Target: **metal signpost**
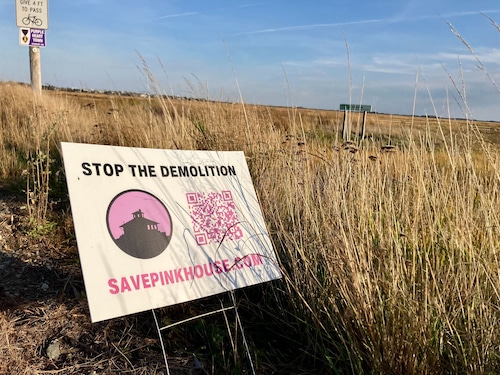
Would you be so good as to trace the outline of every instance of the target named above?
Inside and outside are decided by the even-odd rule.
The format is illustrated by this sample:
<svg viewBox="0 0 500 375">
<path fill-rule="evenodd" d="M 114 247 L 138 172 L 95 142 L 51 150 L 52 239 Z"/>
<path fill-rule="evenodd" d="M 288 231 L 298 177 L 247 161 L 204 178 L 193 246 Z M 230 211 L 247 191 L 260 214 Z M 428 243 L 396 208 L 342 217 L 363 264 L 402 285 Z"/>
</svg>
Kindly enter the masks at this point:
<svg viewBox="0 0 500 375">
<path fill-rule="evenodd" d="M 42 84 L 41 75 L 40 52 L 39 47 L 45 47 L 45 32 L 48 28 L 48 0 L 16 0 L 16 25 L 20 28 L 19 37 L 19 44 L 29 46 L 31 84 L 34 92 L 40 95 Z"/>
</svg>

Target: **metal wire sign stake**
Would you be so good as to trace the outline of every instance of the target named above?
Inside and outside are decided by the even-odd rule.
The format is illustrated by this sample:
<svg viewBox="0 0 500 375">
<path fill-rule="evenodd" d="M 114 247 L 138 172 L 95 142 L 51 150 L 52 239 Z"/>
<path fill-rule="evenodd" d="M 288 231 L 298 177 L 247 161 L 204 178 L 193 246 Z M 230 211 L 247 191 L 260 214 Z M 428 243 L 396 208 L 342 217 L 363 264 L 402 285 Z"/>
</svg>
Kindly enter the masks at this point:
<svg viewBox="0 0 500 375">
<path fill-rule="evenodd" d="M 250 352 L 241 320 L 238 311 L 236 303 L 236 299 L 233 290 L 227 293 L 231 295 L 232 306 L 223 307 L 223 306 L 219 309 L 215 310 L 188 318 L 162 327 L 159 325 L 155 310 L 153 309 L 151 310 L 154 318 L 157 331 L 162 349 L 162 352 L 166 369 L 167 371 L 167 375 L 170 375 L 170 371 L 166 352 L 162 335 L 162 331 L 190 322 L 194 320 L 202 318 L 213 315 L 219 313 L 223 313 L 226 318 L 225 312 L 230 310 L 234 310 L 238 326 L 240 330 L 245 351 L 249 361 L 252 373 L 254 375 L 256 374 L 255 369 Z M 235 344 L 231 338 L 232 345 L 234 350 Z M 222 300 L 221 303 L 222 306 Z"/>
</svg>

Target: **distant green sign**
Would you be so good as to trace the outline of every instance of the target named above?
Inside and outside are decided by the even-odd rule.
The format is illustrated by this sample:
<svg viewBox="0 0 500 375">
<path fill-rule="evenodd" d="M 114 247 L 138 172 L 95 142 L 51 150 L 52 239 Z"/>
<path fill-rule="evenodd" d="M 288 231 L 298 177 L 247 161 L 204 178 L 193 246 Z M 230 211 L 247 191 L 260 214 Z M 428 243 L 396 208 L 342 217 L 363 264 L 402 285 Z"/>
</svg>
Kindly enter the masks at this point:
<svg viewBox="0 0 500 375">
<path fill-rule="evenodd" d="M 351 104 L 340 104 L 340 110 L 345 110 L 355 112 L 372 112 L 372 107 L 371 105 Z"/>
</svg>

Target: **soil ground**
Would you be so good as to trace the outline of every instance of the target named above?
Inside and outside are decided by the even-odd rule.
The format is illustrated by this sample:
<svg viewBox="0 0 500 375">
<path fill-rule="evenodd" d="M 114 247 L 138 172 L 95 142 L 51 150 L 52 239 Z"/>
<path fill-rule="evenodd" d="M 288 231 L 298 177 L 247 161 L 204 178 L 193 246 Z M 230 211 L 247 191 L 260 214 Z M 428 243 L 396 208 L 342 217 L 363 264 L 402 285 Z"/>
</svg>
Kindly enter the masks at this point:
<svg viewBox="0 0 500 375">
<path fill-rule="evenodd" d="M 151 311 L 91 324 L 75 239 L 60 226 L 41 235 L 32 232 L 23 196 L 13 196 L 0 188 L 0 374 L 165 374 L 166 368 L 154 320 Z M 196 338 L 188 330 L 197 330 L 198 337 L 205 333 L 212 338 L 218 335 L 211 333 L 203 321 L 162 335 L 168 355 L 169 374 L 213 374 L 214 358 L 205 359 L 204 354 L 208 353 L 209 345 L 191 341 Z M 203 301 L 158 310 L 160 322 L 180 320 L 204 309 L 203 302 Z M 216 359 L 229 365 L 231 354 L 226 358 Z M 259 373 L 270 373 L 261 366 Z"/>
</svg>

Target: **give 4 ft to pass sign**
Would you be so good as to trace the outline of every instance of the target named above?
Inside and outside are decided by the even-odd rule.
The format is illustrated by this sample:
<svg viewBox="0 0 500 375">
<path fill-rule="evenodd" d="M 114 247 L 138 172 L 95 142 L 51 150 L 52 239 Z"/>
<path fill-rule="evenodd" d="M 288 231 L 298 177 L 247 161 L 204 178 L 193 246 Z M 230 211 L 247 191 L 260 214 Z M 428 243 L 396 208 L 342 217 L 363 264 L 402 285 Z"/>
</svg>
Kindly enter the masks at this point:
<svg viewBox="0 0 500 375">
<path fill-rule="evenodd" d="M 40 29 L 48 29 L 48 0 L 16 0 L 16 25 L 19 27 L 28 27 Z"/>
<path fill-rule="evenodd" d="M 92 321 L 99 321 L 128 314 L 187 301 L 276 279 L 282 277 L 262 215 L 243 152 L 189 151 L 146 149 L 67 143 L 61 144 L 79 251 Z"/>
</svg>

